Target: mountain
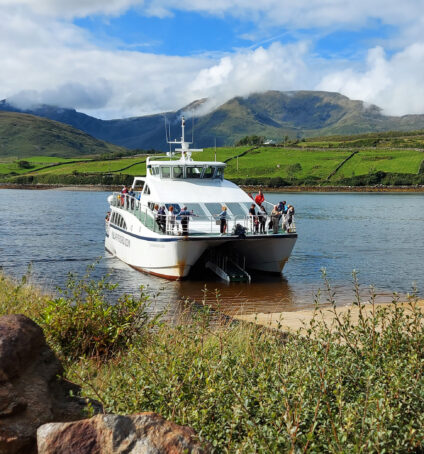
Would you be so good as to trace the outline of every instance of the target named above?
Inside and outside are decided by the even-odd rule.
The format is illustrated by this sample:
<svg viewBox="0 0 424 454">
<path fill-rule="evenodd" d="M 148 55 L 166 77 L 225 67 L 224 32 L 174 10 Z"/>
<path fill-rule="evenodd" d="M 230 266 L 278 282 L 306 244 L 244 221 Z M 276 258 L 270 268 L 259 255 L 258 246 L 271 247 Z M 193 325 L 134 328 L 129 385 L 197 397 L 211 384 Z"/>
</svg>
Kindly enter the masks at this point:
<svg viewBox="0 0 424 454">
<path fill-rule="evenodd" d="M 11 156 L 20 158 L 34 156 L 49 156 L 72 157 L 119 152 L 125 151 L 123 148 L 104 142 L 68 125 L 37 116 L 13 112 L 0 112 L 0 157 L 7 157 Z"/>
<path fill-rule="evenodd" d="M 424 115 L 408 115 L 400 117 L 382 115 L 381 108 L 335 93 L 316 91 L 296 91 L 290 92 L 269 91 L 253 94 L 247 97 L 235 97 L 207 114 L 195 119 L 195 147 L 212 147 L 216 141 L 218 146 L 231 145 L 242 137 L 255 134 L 279 141 L 287 135 L 291 138 L 387 131 L 391 130 L 406 131 L 424 129 Z M 195 111 L 205 100 L 196 101 L 190 105 L 176 111 L 132 118 L 111 120 L 100 120 L 74 110 L 45 106 L 23 111 L 14 107 L 5 100 L 0 103 L 0 110 L 25 112 L 65 123 L 81 130 L 95 137 L 112 143 L 130 148 L 155 149 L 166 150 L 164 118 L 171 124 L 171 138 L 180 137 L 179 118 L 184 112 Z M 190 138 L 192 127 L 192 121 L 187 121 L 186 133 Z"/>
</svg>

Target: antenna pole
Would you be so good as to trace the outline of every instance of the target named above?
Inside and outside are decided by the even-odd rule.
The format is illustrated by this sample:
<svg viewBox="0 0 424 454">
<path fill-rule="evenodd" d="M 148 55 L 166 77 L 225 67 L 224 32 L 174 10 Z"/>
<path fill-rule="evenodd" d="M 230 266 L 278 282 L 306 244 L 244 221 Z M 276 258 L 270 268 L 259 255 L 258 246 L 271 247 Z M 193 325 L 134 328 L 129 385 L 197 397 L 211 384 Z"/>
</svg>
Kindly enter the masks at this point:
<svg viewBox="0 0 424 454">
<path fill-rule="evenodd" d="M 216 136 L 215 139 L 215 163 L 217 161 L 216 150 Z"/>
</svg>

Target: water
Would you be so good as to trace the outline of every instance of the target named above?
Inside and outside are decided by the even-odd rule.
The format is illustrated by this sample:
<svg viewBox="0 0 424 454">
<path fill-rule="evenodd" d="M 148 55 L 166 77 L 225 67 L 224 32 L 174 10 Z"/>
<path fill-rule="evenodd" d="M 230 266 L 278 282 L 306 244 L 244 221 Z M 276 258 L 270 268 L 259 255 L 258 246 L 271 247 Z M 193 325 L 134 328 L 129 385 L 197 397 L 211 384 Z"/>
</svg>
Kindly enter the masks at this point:
<svg viewBox="0 0 424 454">
<path fill-rule="evenodd" d="M 161 309 L 170 305 L 174 309 L 178 309 L 186 299 L 199 301 L 203 299 L 229 313 L 240 312 L 273 312 L 302 309 L 312 307 L 314 294 L 323 286 L 321 271 L 324 267 L 341 304 L 352 300 L 352 270 L 358 270 L 360 283 L 365 286 L 374 285 L 381 299 L 387 299 L 393 291 L 405 294 L 416 284 L 422 295 L 424 288 L 424 268 L 421 263 L 424 256 L 424 193 L 320 193 L 266 194 L 266 199 L 271 202 L 286 200 L 296 207 L 296 222 L 299 238 L 282 276 L 253 275 L 253 284 L 226 284 L 209 275 L 194 281 L 171 282 L 137 272 L 104 251 L 104 217 L 108 207 L 106 200 L 108 193 L 52 190 L 46 191 L 0 190 L 0 264 L 7 274 L 19 277 L 26 273 L 28 265 L 32 264 L 32 280 L 51 291 L 64 286 L 69 272 L 83 274 L 87 266 L 101 258 L 93 273 L 93 277 L 98 278 L 109 272 L 113 281 L 119 283 L 121 291 L 137 293 L 142 284 L 154 299 L 156 308 Z"/>
</svg>

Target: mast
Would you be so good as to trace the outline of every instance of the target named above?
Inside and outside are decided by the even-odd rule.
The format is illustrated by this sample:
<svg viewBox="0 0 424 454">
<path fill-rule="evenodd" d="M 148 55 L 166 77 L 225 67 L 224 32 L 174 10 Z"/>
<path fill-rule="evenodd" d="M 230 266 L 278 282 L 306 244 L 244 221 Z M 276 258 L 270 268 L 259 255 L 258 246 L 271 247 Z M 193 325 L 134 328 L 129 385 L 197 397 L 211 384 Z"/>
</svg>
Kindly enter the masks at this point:
<svg viewBox="0 0 424 454">
<path fill-rule="evenodd" d="M 194 152 L 200 152 L 204 150 L 202 149 L 190 149 L 190 144 L 194 143 L 192 142 L 186 142 L 185 139 L 185 120 L 184 115 L 181 119 L 181 127 L 182 131 L 181 140 L 179 141 L 176 140 L 172 141 L 167 141 L 170 145 L 174 144 L 175 145 L 181 145 L 181 148 L 175 148 L 174 152 L 180 151 L 182 154 L 180 161 L 192 161 L 191 157 L 191 153 Z M 172 154 L 170 155 L 173 155 L 173 151 Z"/>
</svg>

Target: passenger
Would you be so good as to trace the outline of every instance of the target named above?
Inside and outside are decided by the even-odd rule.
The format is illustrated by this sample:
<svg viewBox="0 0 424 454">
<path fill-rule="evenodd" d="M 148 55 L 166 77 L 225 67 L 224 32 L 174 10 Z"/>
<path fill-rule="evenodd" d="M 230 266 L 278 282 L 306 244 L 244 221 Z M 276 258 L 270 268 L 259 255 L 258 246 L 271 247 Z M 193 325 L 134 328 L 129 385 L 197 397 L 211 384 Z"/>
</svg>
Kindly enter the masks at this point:
<svg viewBox="0 0 424 454">
<path fill-rule="evenodd" d="M 188 228 L 189 224 L 189 219 L 192 214 L 194 213 L 187 210 L 187 206 L 184 206 L 182 210 L 180 211 L 179 215 L 181 220 L 182 234 L 184 235 L 188 235 L 189 232 Z"/>
<path fill-rule="evenodd" d="M 278 207 L 278 209 L 282 214 L 286 214 L 287 210 L 286 205 L 286 201 L 280 201 Z"/>
<path fill-rule="evenodd" d="M 258 227 L 259 222 L 258 218 L 256 214 L 255 208 L 255 204 L 253 203 L 252 202 L 251 207 L 249 210 L 249 214 L 251 218 L 251 223 L 252 223 L 251 227 L 252 231 L 254 234 L 258 233 Z"/>
<path fill-rule="evenodd" d="M 177 227 L 176 220 L 176 216 L 174 212 L 174 207 L 171 205 L 168 210 L 167 221 L 167 232 L 171 234 L 174 234 L 174 230 L 176 226 L 178 231 L 178 225 Z"/>
<path fill-rule="evenodd" d="M 260 233 L 265 233 L 266 222 L 267 218 L 267 213 L 265 208 L 262 204 L 258 213 L 259 225 L 260 229 Z"/>
<path fill-rule="evenodd" d="M 108 211 L 106 215 L 105 220 L 107 223 L 110 219 L 110 211 Z"/>
<path fill-rule="evenodd" d="M 162 206 L 158 209 L 157 214 L 157 223 L 159 227 L 159 228 L 164 234 L 166 231 L 166 217 L 165 208 L 166 207 Z"/>
<path fill-rule="evenodd" d="M 262 190 L 259 190 L 259 192 L 257 196 L 256 194 L 255 201 L 258 206 L 261 206 L 265 199 L 263 194 Z"/>
<path fill-rule="evenodd" d="M 280 217 L 281 219 L 281 214 L 279 210 L 278 209 L 278 205 L 275 205 L 271 213 L 271 217 L 272 223 L 273 234 L 278 234 L 279 225 Z"/>
<path fill-rule="evenodd" d="M 128 190 L 126 185 L 124 185 L 121 191 L 121 206 L 125 206 L 124 205 L 127 199 L 127 196 Z"/>
<path fill-rule="evenodd" d="M 131 207 L 131 210 L 134 210 L 135 194 L 133 188 L 131 187 L 128 193 L 129 203 Z"/>
<path fill-rule="evenodd" d="M 292 230 L 292 226 L 294 218 L 295 211 L 293 206 L 289 204 L 287 207 L 287 211 L 285 217 L 283 228 L 284 231 L 291 232 Z"/>
<path fill-rule="evenodd" d="M 222 211 L 219 215 L 220 223 L 220 233 L 222 237 L 226 232 L 227 228 L 227 208 L 226 206 L 222 206 Z"/>
</svg>

